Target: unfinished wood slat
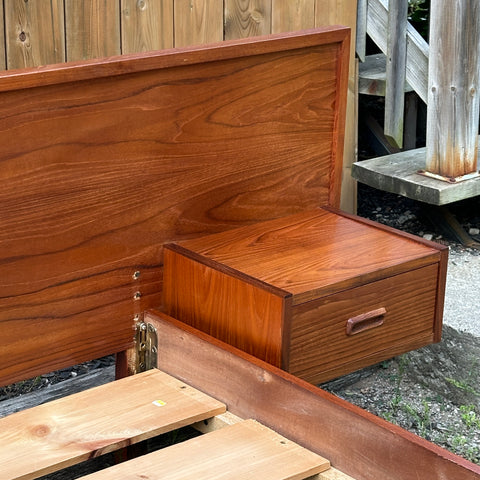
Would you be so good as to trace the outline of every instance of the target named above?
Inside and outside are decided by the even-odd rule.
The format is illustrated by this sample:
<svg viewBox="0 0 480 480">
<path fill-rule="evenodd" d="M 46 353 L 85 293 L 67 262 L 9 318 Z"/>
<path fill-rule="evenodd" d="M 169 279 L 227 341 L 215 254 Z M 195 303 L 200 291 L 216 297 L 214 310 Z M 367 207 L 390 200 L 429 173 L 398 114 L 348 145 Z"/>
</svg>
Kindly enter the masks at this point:
<svg viewBox="0 0 480 480">
<path fill-rule="evenodd" d="M 48 2 L 17 0 L 5 0 L 6 45 L 8 69 L 22 68 L 62 62 L 65 60 L 64 17 L 63 0 L 52 0 Z"/>
<path fill-rule="evenodd" d="M 72 61 L 116 55 L 121 53 L 120 44 L 120 5 L 118 1 L 93 0 L 86 2 L 74 0 L 65 0 L 66 55 L 66 60 Z"/>
<path fill-rule="evenodd" d="M 282 435 L 329 459 L 334 467 L 359 480 L 381 479 L 402 480 L 417 478 L 424 480 L 436 480 L 440 478 L 460 480 L 480 479 L 480 467 L 407 431 L 299 379 L 218 341 L 158 312 L 148 312 L 145 318 L 155 325 L 162 345 L 158 359 L 160 368 L 205 391 L 226 403 L 230 412 L 244 418 L 255 418 L 264 425 L 272 427 Z"/>
<path fill-rule="evenodd" d="M 300 480 L 309 477 L 329 468 L 329 461 L 305 449 L 281 436 L 264 426 L 252 420 L 246 420 L 241 422 L 130 461 L 84 477 L 84 480 L 132 480 L 140 478 L 147 478 L 151 480 L 170 480 L 190 478 L 198 480 L 225 479 Z"/>
<path fill-rule="evenodd" d="M 403 130 L 404 108 L 405 101 L 404 96 L 404 92 L 406 80 L 406 51 L 407 47 L 406 36 L 408 5 L 408 0 L 398 0 L 389 4 L 388 21 L 388 31 L 386 65 L 385 120 L 384 129 L 385 135 L 394 146 L 402 148 L 403 144 Z"/>
<path fill-rule="evenodd" d="M 321 473 L 309 480 L 356 480 L 350 476 L 334 468 L 331 468 Z"/>
<path fill-rule="evenodd" d="M 315 26 L 315 0 L 272 0 L 272 32 L 285 32 L 311 28 Z"/>
<path fill-rule="evenodd" d="M 194 2 L 190 0 L 175 0 L 174 5 L 174 30 L 175 46 L 178 47 L 190 45 L 196 45 L 220 41 L 223 39 L 223 0 L 197 0 Z"/>
<path fill-rule="evenodd" d="M 173 1 L 141 0 L 121 0 L 121 25 L 122 47 L 122 54 L 139 52 L 169 48 L 173 47 Z"/>
<path fill-rule="evenodd" d="M 225 26 L 224 39 L 231 39 L 261 35 L 271 33 L 272 0 L 225 0 Z"/>
<path fill-rule="evenodd" d="M 141 374 L 126 378 L 13 414 L 0 420 L 0 469 L 3 479 L 28 479 L 37 477 L 91 458 L 224 412 L 226 406 L 158 370 L 151 370 Z"/>
</svg>

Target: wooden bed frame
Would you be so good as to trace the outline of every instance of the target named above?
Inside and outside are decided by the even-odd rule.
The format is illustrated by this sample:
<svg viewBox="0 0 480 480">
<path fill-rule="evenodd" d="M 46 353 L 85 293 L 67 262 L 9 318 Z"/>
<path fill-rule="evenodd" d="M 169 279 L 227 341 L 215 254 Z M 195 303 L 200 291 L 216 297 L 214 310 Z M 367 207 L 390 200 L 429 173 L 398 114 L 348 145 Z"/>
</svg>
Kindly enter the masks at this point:
<svg viewBox="0 0 480 480">
<path fill-rule="evenodd" d="M 0 384 L 6 384 L 97 357 L 126 350 L 132 346 L 132 327 L 136 315 L 162 302 L 162 245 L 166 242 L 207 234 L 328 204 L 339 206 L 349 35 L 347 28 L 328 28 L 323 30 L 220 43 L 213 45 L 1 73 L 0 78 L 0 179 L 2 183 L 0 229 Z"/>
<path fill-rule="evenodd" d="M 340 26 L 222 43 L 212 45 L 7 72 L 0 75 L 0 210 L 0 385 L 6 384 L 116 352 L 118 377 L 128 374 L 126 350 L 133 348 L 134 328 L 143 317 L 158 334 L 158 367 L 166 373 L 225 403 L 229 411 L 243 418 L 253 418 L 312 451 L 328 458 L 333 466 L 358 479 L 480 478 L 480 468 L 287 374 L 153 310 L 162 304 L 162 244 L 283 216 L 322 205 L 339 206 L 349 38 L 349 30 Z M 48 452 L 62 450 L 57 443 L 51 448 L 52 413 L 48 408 L 6 418 L 1 431 L 3 446 L 30 436 L 46 440 Z M 100 440 L 84 440 L 77 461 L 147 437 Z M 75 462 L 69 459 L 55 463 L 60 468 Z M 35 478 L 35 470 L 20 478 Z M 31 458 L 37 455 L 24 447 Z"/>
</svg>

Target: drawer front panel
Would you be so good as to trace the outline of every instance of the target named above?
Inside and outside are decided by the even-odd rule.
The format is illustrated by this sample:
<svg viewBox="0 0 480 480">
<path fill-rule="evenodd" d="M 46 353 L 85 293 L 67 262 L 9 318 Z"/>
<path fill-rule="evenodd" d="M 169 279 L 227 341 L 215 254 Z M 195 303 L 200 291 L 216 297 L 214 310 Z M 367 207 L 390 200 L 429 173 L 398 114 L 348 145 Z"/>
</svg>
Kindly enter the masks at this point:
<svg viewBox="0 0 480 480">
<path fill-rule="evenodd" d="M 435 322 L 435 310 L 438 270 L 438 263 L 425 267 L 300 305 L 294 308 L 292 322 L 289 367 L 290 372 L 313 383 L 318 383 L 342 374 L 393 356 L 397 354 L 432 342 Z"/>
</svg>

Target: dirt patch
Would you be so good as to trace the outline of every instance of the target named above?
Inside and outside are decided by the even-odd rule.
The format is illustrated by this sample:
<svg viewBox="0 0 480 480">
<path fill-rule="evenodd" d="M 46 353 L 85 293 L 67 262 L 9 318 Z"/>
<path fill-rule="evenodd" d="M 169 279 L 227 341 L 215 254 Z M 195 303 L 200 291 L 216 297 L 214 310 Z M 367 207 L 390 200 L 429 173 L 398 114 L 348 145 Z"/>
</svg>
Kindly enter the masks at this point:
<svg viewBox="0 0 480 480">
<path fill-rule="evenodd" d="M 475 463 L 480 463 L 480 359 L 480 339 L 469 334 L 459 332 L 447 326 L 443 329 L 443 337 L 441 342 L 403 355 L 321 385 L 325 389 L 368 411 L 452 451 Z"/>
</svg>

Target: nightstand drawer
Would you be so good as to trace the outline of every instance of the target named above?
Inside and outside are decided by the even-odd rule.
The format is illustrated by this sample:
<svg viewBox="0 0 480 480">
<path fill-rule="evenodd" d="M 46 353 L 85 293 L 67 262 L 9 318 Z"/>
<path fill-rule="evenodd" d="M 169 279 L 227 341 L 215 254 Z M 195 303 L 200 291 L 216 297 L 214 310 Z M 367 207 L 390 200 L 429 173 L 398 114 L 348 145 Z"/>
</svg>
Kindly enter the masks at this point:
<svg viewBox="0 0 480 480">
<path fill-rule="evenodd" d="M 438 269 L 438 265 L 435 264 L 332 295 L 294 307 L 292 317 L 290 352 L 288 368 L 290 372 L 313 383 L 317 383 L 344 374 L 390 357 L 411 348 L 417 348 L 433 341 Z"/>
<path fill-rule="evenodd" d="M 440 340 L 448 249 L 444 247 L 329 208 L 322 208 L 288 217 L 165 246 L 164 308 L 168 314 L 253 355 L 314 383 L 322 382 L 413 349 Z"/>
</svg>

